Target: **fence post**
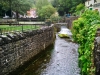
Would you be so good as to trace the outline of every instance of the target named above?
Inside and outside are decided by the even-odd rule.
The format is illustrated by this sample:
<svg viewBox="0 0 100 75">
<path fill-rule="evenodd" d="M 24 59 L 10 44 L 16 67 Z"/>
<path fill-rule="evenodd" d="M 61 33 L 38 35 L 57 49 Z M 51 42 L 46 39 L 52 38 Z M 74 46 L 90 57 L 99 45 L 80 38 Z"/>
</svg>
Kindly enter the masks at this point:
<svg viewBox="0 0 100 75">
<path fill-rule="evenodd" d="M 2 29 L 0 29 L 0 32 L 2 36 Z"/>
<path fill-rule="evenodd" d="M 22 26 L 22 33 L 23 31 L 23 24 Z"/>
</svg>

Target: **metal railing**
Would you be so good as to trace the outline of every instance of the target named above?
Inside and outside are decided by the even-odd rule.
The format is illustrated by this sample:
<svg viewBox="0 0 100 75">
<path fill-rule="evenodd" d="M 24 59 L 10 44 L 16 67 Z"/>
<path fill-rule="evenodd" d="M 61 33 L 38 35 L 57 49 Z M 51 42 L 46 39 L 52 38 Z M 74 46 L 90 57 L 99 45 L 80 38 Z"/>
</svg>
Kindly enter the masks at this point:
<svg viewBox="0 0 100 75">
<path fill-rule="evenodd" d="M 1 35 L 6 33 L 9 32 L 9 33 L 13 31 L 20 31 L 21 32 L 30 30 L 34 30 L 39 29 L 40 26 L 44 26 L 46 24 L 43 22 L 20 22 L 16 21 L 18 22 L 6 22 L 0 23 L 0 33 Z"/>
<path fill-rule="evenodd" d="M 0 33 L 1 35 L 7 33 L 19 31 L 21 32 L 31 30 L 35 30 L 39 28 L 39 26 L 29 25 L 23 25 L 17 26 L 13 25 L 15 26 L 10 26 L 6 25 L 6 27 L 2 28 L 4 27 L 0 27 Z M 3 26 L 5 26 L 4 24 Z"/>
</svg>

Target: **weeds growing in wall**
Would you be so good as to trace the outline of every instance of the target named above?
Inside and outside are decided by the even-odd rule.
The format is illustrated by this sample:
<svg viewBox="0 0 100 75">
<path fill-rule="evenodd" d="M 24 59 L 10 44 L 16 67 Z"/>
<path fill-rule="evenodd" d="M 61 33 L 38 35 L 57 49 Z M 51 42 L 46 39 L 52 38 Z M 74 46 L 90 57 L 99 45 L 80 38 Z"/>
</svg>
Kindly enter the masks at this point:
<svg viewBox="0 0 100 75">
<path fill-rule="evenodd" d="M 100 17 L 98 11 L 87 10 L 80 16 L 81 17 L 77 19 L 79 20 L 75 20 L 73 23 L 73 27 L 72 30 L 74 42 L 75 41 L 80 44 L 79 48 L 78 53 L 79 51 L 79 66 L 81 69 L 81 75 L 94 75 L 95 73 L 94 61 L 93 56 L 94 42 L 95 35 L 98 27 L 100 27 Z"/>
</svg>

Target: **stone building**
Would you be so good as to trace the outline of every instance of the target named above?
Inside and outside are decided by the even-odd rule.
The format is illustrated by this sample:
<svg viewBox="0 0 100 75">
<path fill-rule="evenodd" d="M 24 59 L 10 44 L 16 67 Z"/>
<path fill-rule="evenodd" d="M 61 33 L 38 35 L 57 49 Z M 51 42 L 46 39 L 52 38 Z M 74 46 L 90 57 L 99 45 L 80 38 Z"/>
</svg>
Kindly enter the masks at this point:
<svg viewBox="0 0 100 75">
<path fill-rule="evenodd" d="M 88 0 L 85 2 L 85 6 L 90 9 L 93 10 L 98 10 L 100 13 L 100 0 Z"/>
<path fill-rule="evenodd" d="M 37 18 L 38 17 L 37 14 L 36 9 L 29 9 L 31 10 L 27 11 L 27 16 L 25 17 L 30 18 Z"/>
</svg>

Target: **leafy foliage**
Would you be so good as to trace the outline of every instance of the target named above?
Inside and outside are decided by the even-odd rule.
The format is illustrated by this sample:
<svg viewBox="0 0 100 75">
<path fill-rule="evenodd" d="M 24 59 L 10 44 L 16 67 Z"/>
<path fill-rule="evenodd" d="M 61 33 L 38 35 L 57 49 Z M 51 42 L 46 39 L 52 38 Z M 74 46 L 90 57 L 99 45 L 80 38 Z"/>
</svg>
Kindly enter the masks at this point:
<svg viewBox="0 0 100 75">
<path fill-rule="evenodd" d="M 87 10 L 81 15 L 80 19 L 79 17 L 77 21 L 76 19 L 73 23 L 73 27 L 72 31 L 74 40 L 80 44 L 79 51 L 78 49 L 79 55 L 79 65 L 81 68 L 81 74 L 84 75 L 93 75 L 95 72 L 95 68 L 93 64 L 93 54 L 94 44 L 94 40 L 97 28 L 100 27 L 100 17 L 97 11 Z"/>
<path fill-rule="evenodd" d="M 43 6 L 41 10 L 38 11 L 38 13 L 41 18 L 45 18 L 46 19 L 50 18 L 50 16 L 56 12 L 56 10 L 53 6 L 49 5 L 45 6 Z"/>
<path fill-rule="evenodd" d="M 80 11 L 85 8 L 84 4 L 80 3 L 80 4 L 76 6 L 76 11 Z"/>
<path fill-rule="evenodd" d="M 71 12 L 71 13 L 75 12 L 76 8 L 76 6 L 80 4 L 81 3 L 83 3 L 84 4 L 86 0 L 53 0 L 52 3 L 53 6 L 57 8 L 60 15 L 64 15 L 64 12 L 68 13 Z"/>
<path fill-rule="evenodd" d="M 12 10 L 16 12 L 22 13 L 23 14 L 32 7 L 34 1 L 32 0 L 1 0 L 0 2 L 0 6 L 1 5 L 3 10 L 7 11 L 8 10 Z"/>
<path fill-rule="evenodd" d="M 35 3 L 36 8 L 39 10 L 44 6 L 50 5 L 49 4 L 48 0 L 36 0 Z"/>
<path fill-rule="evenodd" d="M 50 18 L 52 22 L 56 22 L 61 20 L 62 18 L 58 15 L 57 11 L 56 13 L 51 15 Z"/>
</svg>

